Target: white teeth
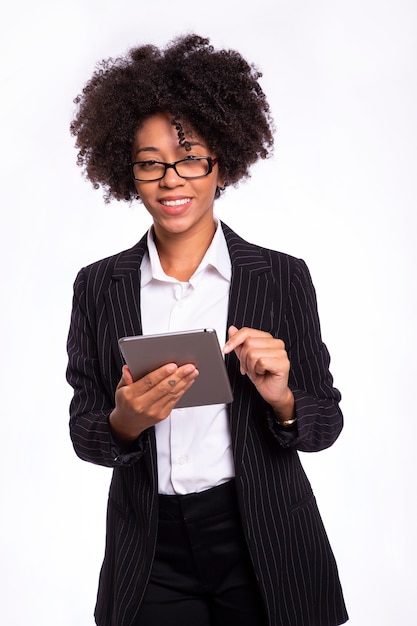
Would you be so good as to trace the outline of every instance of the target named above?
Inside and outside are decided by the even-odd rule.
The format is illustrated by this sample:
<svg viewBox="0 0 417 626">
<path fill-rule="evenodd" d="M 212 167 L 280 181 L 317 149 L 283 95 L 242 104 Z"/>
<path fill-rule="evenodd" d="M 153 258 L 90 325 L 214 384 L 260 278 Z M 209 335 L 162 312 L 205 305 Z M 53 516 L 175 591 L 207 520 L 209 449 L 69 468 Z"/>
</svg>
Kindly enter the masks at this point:
<svg viewBox="0 0 417 626">
<path fill-rule="evenodd" d="M 185 204 L 189 202 L 190 200 L 190 198 L 182 198 L 184 199 L 172 200 L 174 201 L 165 200 L 161 200 L 161 203 L 165 206 L 180 206 Z"/>
</svg>

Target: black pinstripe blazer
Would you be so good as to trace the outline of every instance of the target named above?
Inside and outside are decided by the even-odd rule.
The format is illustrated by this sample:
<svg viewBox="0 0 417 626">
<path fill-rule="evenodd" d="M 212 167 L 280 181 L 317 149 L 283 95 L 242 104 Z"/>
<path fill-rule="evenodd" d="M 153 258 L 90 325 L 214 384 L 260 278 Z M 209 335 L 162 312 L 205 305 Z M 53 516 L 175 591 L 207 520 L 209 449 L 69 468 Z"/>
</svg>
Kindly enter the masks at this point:
<svg viewBox="0 0 417 626">
<path fill-rule="evenodd" d="M 225 356 L 234 396 L 229 409 L 239 504 L 246 539 L 271 626 L 334 626 L 345 622 L 347 617 L 336 565 L 309 482 L 303 470 L 296 450 L 317 451 L 332 445 L 342 429 L 342 415 L 338 406 L 340 399 L 329 370 L 329 355 L 321 337 L 314 290 L 307 267 L 301 260 L 247 243 L 222 223 L 232 263 L 228 325 L 247 326 L 266 331 L 284 340 L 291 361 L 290 386 L 296 399 L 297 429 L 291 433 L 277 426 L 268 406 L 248 379 L 240 374 L 235 354 Z M 114 392 L 120 377 L 122 362 L 118 346 L 118 337 L 141 333 L 140 297 L 140 264 L 147 245 L 145 236 L 135 247 L 81 269 L 76 279 L 68 346 L 69 361 L 67 377 L 74 390 L 70 411 L 70 431 L 76 453 L 84 460 L 114 468 L 109 494 L 105 556 L 101 571 L 95 616 L 98 626 L 133 626 L 149 575 L 155 547 L 157 523 L 157 487 L 156 448 L 153 427 L 144 432 L 129 450 L 119 450 L 111 437 L 108 418 L 114 406 Z"/>
</svg>

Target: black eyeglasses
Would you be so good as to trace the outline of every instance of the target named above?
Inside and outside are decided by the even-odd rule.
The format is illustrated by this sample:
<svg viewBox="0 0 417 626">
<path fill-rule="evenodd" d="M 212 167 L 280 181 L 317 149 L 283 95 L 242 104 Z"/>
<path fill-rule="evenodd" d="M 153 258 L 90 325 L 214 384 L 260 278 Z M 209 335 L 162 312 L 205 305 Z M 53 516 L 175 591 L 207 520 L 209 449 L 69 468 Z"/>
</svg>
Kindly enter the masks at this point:
<svg viewBox="0 0 417 626">
<path fill-rule="evenodd" d="M 218 159 L 209 157 L 198 157 L 190 156 L 186 158 L 172 163 L 161 162 L 153 160 L 134 162 L 130 163 L 131 170 L 134 180 L 143 182 L 160 180 L 164 177 L 168 168 L 173 168 L 178 176 L 185 179 L 189 179 L 203 177 L 208 175 L 213 171 L 213 166 L 217 163 Z"/>
</svg>

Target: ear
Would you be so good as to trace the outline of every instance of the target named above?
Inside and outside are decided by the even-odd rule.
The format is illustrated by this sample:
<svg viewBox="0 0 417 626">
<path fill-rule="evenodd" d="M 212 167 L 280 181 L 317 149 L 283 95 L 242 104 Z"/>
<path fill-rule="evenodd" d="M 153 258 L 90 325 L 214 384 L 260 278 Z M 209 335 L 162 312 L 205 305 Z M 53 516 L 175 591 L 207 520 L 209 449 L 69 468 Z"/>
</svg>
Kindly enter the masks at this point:
<svg viewBox="0 0 417 626">
<path fill-rule="evenodd" d="M 218 188 L 222 188 L 225 187 L 226 183 L 225 177 L 220 170 L 219 170 L 217 178 L 217 186 Z"/>
</svg>

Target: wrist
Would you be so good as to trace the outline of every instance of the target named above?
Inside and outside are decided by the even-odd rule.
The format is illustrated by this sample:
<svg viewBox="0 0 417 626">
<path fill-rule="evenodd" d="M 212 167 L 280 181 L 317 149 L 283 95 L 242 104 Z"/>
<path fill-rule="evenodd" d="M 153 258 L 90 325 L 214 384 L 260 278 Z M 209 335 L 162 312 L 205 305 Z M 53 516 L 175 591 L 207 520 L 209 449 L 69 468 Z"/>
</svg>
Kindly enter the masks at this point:
<svg viewBox="0 0 417 626">
<path fill-rule="evenodd" d="M 286 427 L 290 426 L 295 423 L 296 419 L 295 405 L 295 401 L 294 396 L 291 390 L 287 387 L 287 393 L 284 399 L 278 403 L 271 403 L 276 419 L 280 425 Z"/>
<path fill-rule="evenodd" d="M 113 409 L 109 416 L 109 424 L 112 435 L 114 439 L 119 446 L 123 448 L 130 446 L 133 442 L 138 437 L 140 433 L 132 432 L 126 428 L 125 420 L 121 419 L 116 409 Z"/>
</svg>

